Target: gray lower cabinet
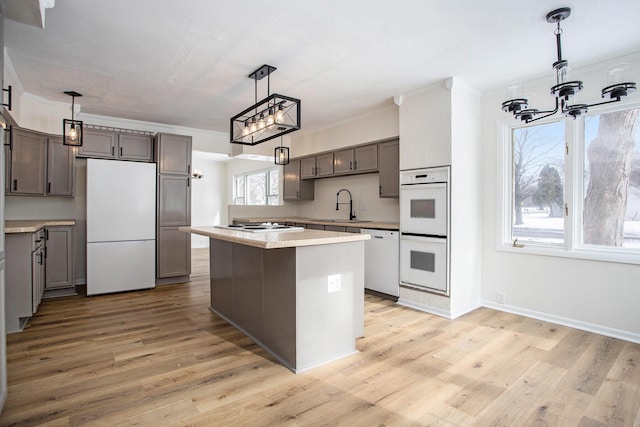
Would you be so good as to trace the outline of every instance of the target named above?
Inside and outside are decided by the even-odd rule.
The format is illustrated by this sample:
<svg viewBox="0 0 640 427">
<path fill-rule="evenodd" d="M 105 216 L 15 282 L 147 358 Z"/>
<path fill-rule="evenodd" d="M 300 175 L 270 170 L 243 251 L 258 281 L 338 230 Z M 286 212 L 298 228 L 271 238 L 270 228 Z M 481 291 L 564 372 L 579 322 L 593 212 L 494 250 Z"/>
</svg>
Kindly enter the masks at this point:
<svg viewBox="0 0 640 427">
<path fill-rule="evenodd" d="M 5 244 L 6 279 L 5 294 L 5 322 L 7 332 L 15 332 L 21 330 L 28 319 L 36 312 L 41 300 L 44 289 L 45 267 L 45 233 L 43 229 L 33 233 L 12 233 L 6 235 Z"/>
<path fill-rule="evenodd" d="M 178 227 L 159 227 L 157 237 L 157 278 L 163 278 L 182 277 L 190 275 L 191 269 L 191 234 L 179 231 Z"/>
<path fill-rule="evenodd" d="M 399 198 L 399 140 L 380 143 L 378 146 L 379 186 L 379 197 Z"/>
<path fill-rule="evenodd" d="M 54 227 L 47 227 L 45 231 L 46 239 L 45 287 L 46 290 L 69 288 L 75 288 L 73 264 L 73 226 L 56 226 Z"/>
</svg>

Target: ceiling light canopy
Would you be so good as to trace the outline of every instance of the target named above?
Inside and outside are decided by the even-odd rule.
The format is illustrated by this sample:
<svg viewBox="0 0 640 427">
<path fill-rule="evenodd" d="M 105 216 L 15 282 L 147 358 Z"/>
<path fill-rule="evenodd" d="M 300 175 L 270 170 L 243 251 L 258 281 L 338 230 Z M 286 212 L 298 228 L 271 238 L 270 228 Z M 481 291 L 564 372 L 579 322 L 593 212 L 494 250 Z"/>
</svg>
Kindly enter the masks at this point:
<svg viewBox="0 0 640 427">
<path fill-rule="evenodd" d="M 559 24 L 569 17 L 571 12 L 571 8 L 565 7 L 549 12 L 546 17 L 547 22 L 557 24 L 557 28 L 554 32 L 556 39 L 557 61 L 552 64 L 556 75 L 556 84 L 550 88 L 550 94 L 555 97 L 555 108 L 551 110 L 540 110 L 530 107 L 530 99 L 524 97 L 522 83 L 517 82 L 508 87 L 507 92 L 510 99 L 502 103 L 502 110 L 511 113 L 516 117 L 527 123 L 548 117 L 560 112 L 566 116 L 576 117 L 586 113 L 590 107 L 621 101 L 622 97 L 626 96 L 636 91 L 636 83 L 626 81 L 626 63 L 607 68 L 607 74 L 609 85 L 601 90 L 601 96 L 605 101 L 588 104 L 568 104 L 571 98 L 583 89 L 583 82 L 577 80 L 573 81 L 569 80 L 569 70 L 568 61 L 562 58 L 562 48 L 561 39 L 562 29 Z"/>
<path fill-rule="evenodd" d="M 71 119 L 63 119 L 63 144 L 71 146 L 82 146 L 83 142 L 83 122 L 75 119 L 74 105 L 75 97 L 80 97 L 83 95 L 74 91 L 65 91 L 64 93 L 72 97 Z"/>
<path fill-rule="evenodd" d="M 230 119 L 230 142 L 245 145 L 256 145 L 300 129 L 300 119 L 301 113 L 300 106 L 301 100 L 278 94 L 269 94 L 270 84 L 270 74 L 277 68 L 265 64 L 247 76 L 255 80 L 255 104 L 236 115 Z M 257 98 L 257 91 L 258 81 L 267 76 L 267 97 L 258 102 Z"/>
</svg>

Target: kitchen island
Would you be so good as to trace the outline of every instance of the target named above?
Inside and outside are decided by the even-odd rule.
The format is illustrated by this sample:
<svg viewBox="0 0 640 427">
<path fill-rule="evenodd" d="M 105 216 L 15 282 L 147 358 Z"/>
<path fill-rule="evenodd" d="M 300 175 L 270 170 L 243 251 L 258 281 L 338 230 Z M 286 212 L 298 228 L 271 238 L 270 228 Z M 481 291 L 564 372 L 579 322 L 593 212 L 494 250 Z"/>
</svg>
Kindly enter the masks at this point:
<svg viewBox="0 0 640 427">
<path fill-rule="evenodd" d="M 255 233 L 209 227 L 180 227 L 181 231 L 209 237 L 211 298 L 210 309 L 250 337 L 288 368 L 296 373 L 330 362 L 357 352 L 354 340 L 364 334 L 364 240 L 370 239 L 368 235 L 312 230 L 281 232 Z"/>
</svg>

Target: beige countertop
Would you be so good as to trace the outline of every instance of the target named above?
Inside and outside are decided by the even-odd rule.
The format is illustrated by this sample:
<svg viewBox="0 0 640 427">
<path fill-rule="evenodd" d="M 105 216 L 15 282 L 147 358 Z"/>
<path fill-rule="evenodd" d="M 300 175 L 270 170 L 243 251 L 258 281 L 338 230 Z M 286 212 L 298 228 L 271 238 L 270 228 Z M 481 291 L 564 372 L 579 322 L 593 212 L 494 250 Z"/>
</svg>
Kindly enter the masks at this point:
<svg viewBox="0 0 640 427">
<path fill-rule="evenodd" d="M 277 248 L 296 247 L 331 244 L 368 240 L 370 236 L 366 234 L 338 232 L 319 230 L 256 233 L 218 228 L 212 226 L 202 227 L 179 227 L 180 231 L 201 235 L 221 240 L 267 249 Z"/>
<path fill-rule="evenodd" d="M 57 226 L 72 226 L 76 224 L 76 221 L 71 219 L 62 219 L 58 220 L 5 220 L 5 233 L 9 234 L 12 233 L 32 233 L 46 227 Z"/>
<path fill-rule="evenodd" d="M 285 217 L 283 218 L 234 218 L 235 221 L 250 223 L 275 222 L 282 223 L 297 223 L 308 224 L 329 225 L 362 228 L 368 228 L 394 230 L 399 230 L 399 223 L 375 221 L 362 221 L 354 220 L 354 221 L 335 219 L 328 220 L 324 219 L 303 218 L 297 217 Z"/>
</svg>

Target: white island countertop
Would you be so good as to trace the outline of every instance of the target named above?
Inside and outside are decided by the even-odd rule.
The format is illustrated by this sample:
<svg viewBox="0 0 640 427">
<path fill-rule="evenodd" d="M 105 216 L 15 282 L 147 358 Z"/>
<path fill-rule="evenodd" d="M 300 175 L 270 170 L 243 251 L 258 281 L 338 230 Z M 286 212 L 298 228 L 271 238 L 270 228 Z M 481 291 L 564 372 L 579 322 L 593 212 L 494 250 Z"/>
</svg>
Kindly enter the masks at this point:
<svg viewBox="0 0 640 427">
<path fill-rule="evenodd" d="M 212 238 L 246 245 L 266 249 L 296 247 L 332 244 L 367 240 L 371 237 L 367 234 L 349 233 L 318 230 L 290 231 L 278 231 L 262 233 L 255 233 L 233 230 L 219 228 L 211 226 L 193 227 L 184 226 L 179 228 L 180 231 L 205 236 Z"/>
</svg>

